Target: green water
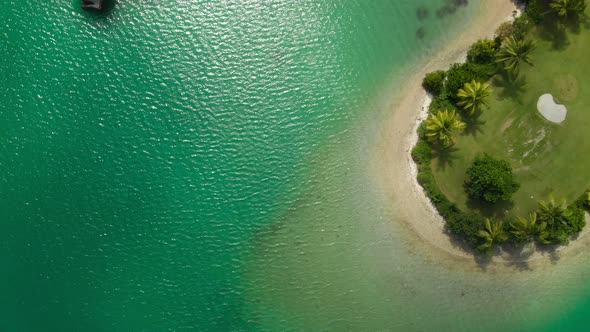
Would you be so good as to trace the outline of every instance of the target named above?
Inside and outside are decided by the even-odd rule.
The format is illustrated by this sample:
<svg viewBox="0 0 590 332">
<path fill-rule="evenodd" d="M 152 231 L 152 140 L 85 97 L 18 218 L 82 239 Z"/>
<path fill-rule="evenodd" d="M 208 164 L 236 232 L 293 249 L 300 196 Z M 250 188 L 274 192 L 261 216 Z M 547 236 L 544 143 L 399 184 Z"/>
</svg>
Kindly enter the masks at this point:
<svg viewBox="0 0 590 332">
<path fill-rule="evenodd" d="M 434 12 L 445 0 L 203 1 L 116 1 L 104 15 L 81 12 L 78 0 L 44 2 L 5 0 L 0 15 L 0 52 L 4 61 L 0 62 L 0 197 L 1 331 L 258 330 L 389 330 L 397 331 L 522 330 L 552 327 L 572 330 L 585 324 L 586 300 L 577 293 L 590 294 L 583 282 L 590 272 L 590 262 L 582 255 L 559 261 L 547 271 L 528 271 L 516 268 L 513 275 L 449 268 L 427 249 L 416 245 L 414 236 L 394 221 L 400 208 L 382 198 L 367 171 L 367 155 L 382 112 L 381 101 L 403 87 L 403 79 L 452 37 L 453 32 L 466 26 L 478 2 L 440 19 Z M 422 20 L 415 14 L 419 6 L 431 8 L 429 17 Z"/>
</svg>

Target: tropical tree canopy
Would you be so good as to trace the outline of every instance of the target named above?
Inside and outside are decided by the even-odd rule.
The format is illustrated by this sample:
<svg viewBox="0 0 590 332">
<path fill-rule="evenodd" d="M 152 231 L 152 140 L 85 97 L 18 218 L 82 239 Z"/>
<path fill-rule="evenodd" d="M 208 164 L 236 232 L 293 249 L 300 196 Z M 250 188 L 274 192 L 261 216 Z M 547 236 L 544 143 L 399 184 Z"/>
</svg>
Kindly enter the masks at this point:
<svg viewBox="0 0 590 332">
<path fill-rule="evenodd" d="M 558 16 L 566 18 L 566 17 L 574 15 L 579 15 L 583 14 L 587 6 L 585 0 L 553 0 L 549 5 L 552 11 L 556 13 Z"/>
<path fill-rule="evenodd" d="M 531 213 L 528 219 L 526 218 L 519 217 L 514 221 L 509 223 L 512 229 L 511 233 L 513 234 L 516 239 L 522 242 L 527 242 L 532 240 L 536 238 L 540 242 L 544 244 L 549 244 L 549 241 L 547 240 L 548 234 L 546 230 L 548 224 L 544 222 L 540 223 L 537 222 L 537 213 Z"/>
<path fill-rule="evenodd" d="M 491 221 L 490 219 L 486 219 L 484 223 L 484 228 L 479 231 L 477 235 L 485 241 L 477 249 L 488 251 L 494 243 L 499 243 L 507 240 L 508 237 L 505 231 L 504 232 L 503 222 L 499 221 Z"/>
<path fill-rule="evenodd" d="M 487 106 L 487 100 L 491 93 L 490 89 L 489 84 L 479 82 L 474 80 L 464 84 L 464 87 L 458 91 L 457 96 L 459 99 L 458 105 L 471 115 L 475 114 L 482 106 Z"/>
<path fill-rule="evenodd" d="M 522 40 L 518 39 L 513 36 L 509 36 L 504 42 L 496 57 L 496 62 L 502 64 L 506 70 L 513 71 L 517 71 L 522 62 L 526 63 L 532 66 L 532 63 L 529 57 L 530 52 L 536 47 L 534 41 L 528 40 Z"/>
<path fill-rule="evenodd" d="M 467 60 L 470 62 L 474 62 L 480 64 L 492 64 L 495 60 L 495 55 L 500 45 L 494 40 L 488 39 L 480 39 L 472 45 L 467 54 Z"/>
<path fill-rule="evenodd" d="M 426 137 L 431 141 L 436 141 L 441 143 L 444 147 L 448 147 L 454 143 L 454 135 L 464 130 L 465 128 L 465 123 L 459 120 L 455 111 L 444 110 L 432 115 L 426 120 Z"/>
<path fill-rule="evenodd" d="M 553 225 L 557 223 L 565 223 L 566 219 L 565 218 L 571 215 L 571 211 L 567 207 L 566 201 L 563 199 L 558 204 L 552 196 L 548 201 L 537 201 L 539 209 L 538 214 L 540 220 L 549 224 L 549 225 Z"/>
<path fill-rule="evenodd" d="M 465 187 L 466 191 L 471 198 L 485 202 L 494 203 L 500 200 L 508 201 L 515 192 L 520 188 L 520 184 L 516 180 L 512 172 L 512 167 L 507 161 L 494 158 L 487 154 L 476 158 L 472 164 L 467 170 L 467 175 L 468 179 L 465 183 Z"/>
<path fill-rule="evenodd" d="M 547 223 L 547 239 L 550 243 L 561 244 L 567 243 L 571 236 L 581 231 L 585 224 L 585 213 L 583 209 L 574 205 L 569 207 L 564 200 L 557 202 L 551 196 L 548 201 L 539 201 L 537 214 L 540 222 Z"/>
</svg>

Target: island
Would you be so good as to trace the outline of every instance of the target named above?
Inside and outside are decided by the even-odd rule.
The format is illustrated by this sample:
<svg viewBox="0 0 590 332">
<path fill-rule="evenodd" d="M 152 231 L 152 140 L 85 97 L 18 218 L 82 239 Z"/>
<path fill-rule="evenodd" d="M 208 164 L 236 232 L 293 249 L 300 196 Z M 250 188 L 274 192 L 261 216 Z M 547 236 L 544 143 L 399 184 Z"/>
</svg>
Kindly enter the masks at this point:
<svg viewBox="0 0 590 332">
<path fill-rule="evenodd" d="M 439 214 L 444 218 L 446 230 L 465 243 L 479 251 L 489 254 L 504 247 L 519 248 L 534 246 L 540 249 L 568 244 L 586 225 L 586 215 L 590 207 L 590 178 L 587 173 L 590 166 L 590 141 L 588 137 L 590 94 L 588 90 L 590 59 L 587 55 L 590 42 L 590 33 L 579 28 L 585 21 L 586 0 L 553 0 L 548 2 L 522 1 L 522 12 L 500 26 L 492 38 L 478 40 L 469 48 L 465 62 L 452 64 L 448 70 L 439 70 L 426 74 L 422 84 L 431 97 L 427 116 L 418 127 L 418 141 L 410 153 L 417 167 L 417 180 Z"/>
</svg>

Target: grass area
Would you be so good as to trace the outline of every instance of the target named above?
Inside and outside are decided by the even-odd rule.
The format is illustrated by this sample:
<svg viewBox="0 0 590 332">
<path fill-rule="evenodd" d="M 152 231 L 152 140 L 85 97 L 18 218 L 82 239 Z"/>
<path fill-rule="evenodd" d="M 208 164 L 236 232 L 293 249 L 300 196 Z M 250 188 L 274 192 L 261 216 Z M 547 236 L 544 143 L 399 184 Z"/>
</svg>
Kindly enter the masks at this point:
<svg viewBox="0 0 590 332">
<path fill-rule="evenodd" d="M 492 79 L 494 92 L 490 100 L 490 107 L 474 120 L 467 123 L 467 129 L 447 152 L 435 154 L 432 163 L 432 170 L 440 190 L 462 209 L 475 208 L 486 214 L 502 214 L 508 211 L 513 215 L 524 216 L 536 209 L 537 200 L 546 199 L 550 194 L 557 198 L 566 198 L 570 203 L 590 186 L 590 31 L 587 26 L 558 37 L 537 26 L 528 37 L 537 40 L 537 47 L 531 56 L 535 67 L 523 65 L 518 79 L 512 84 L 499 75 Z M 500 206 L 491 211 L 469 202 L 463 186 L 466 170 L 477 155 L 484 152 L 510 162 L 521 185 L 520 189 L 513 197 L 513 204 Z M 558 103 L 562 103 L 569 109 L 565 123 L 558 125 L 546 121 L 536 110 L 537 99 L 544 93 L 552 93 Z"/>
</svg>

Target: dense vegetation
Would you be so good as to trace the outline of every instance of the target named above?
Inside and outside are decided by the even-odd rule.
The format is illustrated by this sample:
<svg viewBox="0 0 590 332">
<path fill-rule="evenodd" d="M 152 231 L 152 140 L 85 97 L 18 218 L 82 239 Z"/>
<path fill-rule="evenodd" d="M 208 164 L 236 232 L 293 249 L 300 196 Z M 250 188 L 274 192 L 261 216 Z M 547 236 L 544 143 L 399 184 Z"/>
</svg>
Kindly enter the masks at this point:
<svg viewBox="0 0 590 332">
<path fill-rule="evenodd" d="M 496 159 L 487 154 L 485 154 L 475 159 L 472 165 L 467 171 L 468 179 L 465 184 L 466 190 L 471 198 L 484 201 L 488 203 L 495 203 L 500 200 L 509 201 L 513 193 L 517 191 L 520 186 L 514 177 L 511 166 L 507 161 Z"/>
<path fill-rule="evenodd" d="M 506 216 L 491 220 L 475 210 L 464 211 L 446 197 L 439 188 L 431 168 L 432 161 L 435 155 L 442 155 L 454 145 L 454 136 L 465 130 L 476 116 L 486 108 L 491 89 L 487 82 L 496 75 L 512 81 L 516 80 L 523 65 L 532 67 L 534 60 L 529 56 L 535 47 L 535 42 L 525 38 L 530 28 L 543 20 L 551 20 L 551 24 L 567 25 L 583 16 L 586 5 L 585 0 L 527 0 L 525 12 L 513 21 L 501 25 L 496 32 L 495 38 L 480 40 L 473 44 L 468 53 L 466 63 L 454 64 L 446 71 L 437 71 L 426 75 L 422 85 L 434 97 L 429 109 L 429 118 L 418 128 L 419 140 L 411 154 L 418 167 L 418 181 L 445 221 L 447 229 L 465 240 L 481 251 L 490 252 L 494 245 L 506 242 L 522 244 L 534 241 L 541 245 L 564 244 L 585 226 L 585 213 L 590 207 L 590 191 L 586 190 L 576 201 L 569 205 L 564 201 L 556 202 L 552 197 L 545 201 L 539 201 L 537 210 L 526 217 Z M 509 162 L 484 154 L 475 159 L 466 174 L 465 191 L 472 200 L 482 204 L 493 205 L 512 200 L 511 196 L 520 188 L 514 176 Z"/>
</svg>

